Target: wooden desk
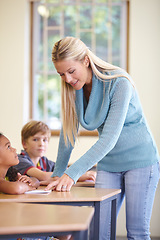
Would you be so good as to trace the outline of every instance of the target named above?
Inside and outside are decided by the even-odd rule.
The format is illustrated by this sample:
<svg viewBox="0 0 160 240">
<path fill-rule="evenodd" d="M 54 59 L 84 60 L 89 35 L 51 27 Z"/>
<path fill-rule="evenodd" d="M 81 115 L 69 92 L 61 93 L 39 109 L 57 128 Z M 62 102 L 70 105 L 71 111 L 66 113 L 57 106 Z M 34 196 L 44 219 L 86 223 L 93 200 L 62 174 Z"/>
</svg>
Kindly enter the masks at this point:
<svg viewBox="0 0 160 240">
<path fill-rule="evenodd" d="M 94 232 L 92 237 L 91 235 L 91 239 L 97 240 L 99 239 L 100 219 L 100 210 L 103 205 L 107 202 L 111 202 L 111 236 L 111 240 L 115 240 L 116 238 L 116 203 L 117 195 L 122 191 L 119 189 L 101 189 L 88 187 L 72 187 L 71 191 L 69 192 L 58 192 L 52 191 L 50 194 L 46 195 L 33 195 L 29 194 L 15 195 L 0 194 L 0 202 L 24 202 L 45 203 L 66 205 L 83 206 L 93 206 L 95 209 L 93 224 L 94 224 Z"/>
<path fill-rule="evenodd" d="M 90 207 L 61 206 L 49 205 L 44 204 L 12 203 L 0 203 L 0 212 L 1 216 L 0 221 L 0 239 L 14 238 L 23 237 L 53 236 L 72 234 L 76 240 L 88 240 L 88 228 L 94 213 L 94 209 Z"/>
</svg>

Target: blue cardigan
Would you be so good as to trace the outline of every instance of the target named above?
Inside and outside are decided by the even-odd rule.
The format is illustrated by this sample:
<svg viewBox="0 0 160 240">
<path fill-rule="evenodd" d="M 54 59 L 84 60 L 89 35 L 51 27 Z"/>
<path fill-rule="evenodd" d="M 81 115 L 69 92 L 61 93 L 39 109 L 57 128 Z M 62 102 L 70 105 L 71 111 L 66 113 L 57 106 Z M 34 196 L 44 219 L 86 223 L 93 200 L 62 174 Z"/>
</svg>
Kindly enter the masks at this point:
<svg viewBox="0 0 160 240">
<path fill-rule="evenodd" d="M 83 94 L 83 89 L 77 90 L 76 93 L 76 107 L 78 118 L 80 123 L 85 129 L 90 130 L 98 129 L 99 135 L 99 139 L 85 154 L 66 170 L 70 155 L 73 148 L 71 144 L 67 147 L 64 142 L 63 131 L 61 130 L 59 146 L 57 159 L 54 172 L 53 172 L 52 176 L 62 176 L 64 172 L 76 182 L 80 176 L 97 163 L 97 169 L 100 170 L 112 172 L 120 172 L 130 170 L 136 168 L 143 168 L 158 162 L 158 151 L 152 135 L 145 118 L 136 90 L 131 81 L 124 77 L 119 77 L 105 82 L 100 80 L 93 74 L 92 83 L 92 89 L 88 104 Z M 125 75 L 130 77 L 126 72 Z"/>
</svg>

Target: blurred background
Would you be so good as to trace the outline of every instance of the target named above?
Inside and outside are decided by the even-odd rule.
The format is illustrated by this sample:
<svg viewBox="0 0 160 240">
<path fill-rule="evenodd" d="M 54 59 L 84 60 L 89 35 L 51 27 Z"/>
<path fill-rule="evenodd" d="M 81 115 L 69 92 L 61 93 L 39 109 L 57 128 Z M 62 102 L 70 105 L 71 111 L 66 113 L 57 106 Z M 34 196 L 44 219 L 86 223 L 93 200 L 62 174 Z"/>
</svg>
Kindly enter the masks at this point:
<svg viewBox="0 0 160 240">
<path fill-rule="evenodd" d="M 22 149 L 20 134 L 22 126 L 31 118 L 40 119 L 48 123 L 52 129 L 53 134 L 50 141 L 47 156 L 51 160 L 56 160 L 59 136 L 58 135 L 60 112 L 60 80 L 55 76 L 55 72 L 51 64 L 50 52 L 54 42 L 67 34 L 79 36 L 82 40 L 86 41 L 87 45 L 95 51 L 97 55 L 126 69 L 132 77 L 138 90 L 144 111 L 160 152 L 160 109 L 159 105 L 160 79 L 159 73 L 160 69 L 160 0 L 136 0 L 124 1 L 127 5 L 117 5 L 118 1 L 101 1 L 95 1 L 100 5 L 95 7 L 96 21 L 89 25 L 90 21 L 89 16 L 92 18 L 92 14 L 88 6 L 84 7 L 85 11 L 76 12 L 73 7 L 65 11 L 71 15 L 63 15 L 63 22 L 67 24 L 62 27 L 58 30 L 52 27 L 53 23 L 59 25 L 58 20 L 60 17 L 58 10 L 59 6 L 57 1 L 50 0 L 47 5 L 45 1 L 12 0 L 1 0 L 0 3 L 0 110 L 0 131 L 4 133 L 11 141 L 12 145 L 16 148 L 18 153 Z M 97 136 L 85 135 L 80 136 L 71 157 L 70 163 L 72 163 L 88 150 L 97 140 Z M 151 236 L 160 238 L 160 230 L 159 226 L 160 218 L 160 184 L 157 190 L 151 222 Z M 117 231 L 117 236 L 125 236 L 125 205 L 123 205 L 118 218 Z M 73 16 L 86 16 L 86 12 L 89 20 L 79 21 L 79 26 L 74 29 L 74 22 L 71 22 Z M 106 15 L 99 6 L 107 2 L 111 10 L 106 10 Z M 81 30 L 81 24 L 83 24 L 83 33 Z M 93 28 L 92 34 L 88 29 Z M 51 11 L 49 7 L 54 3 Z M 105 19 L 105 26 L 101 23 Z M 102 38 L 107 44 L 101 41 Z M 71 32 L 65 32 L 66 29 Z"/>
</svg>

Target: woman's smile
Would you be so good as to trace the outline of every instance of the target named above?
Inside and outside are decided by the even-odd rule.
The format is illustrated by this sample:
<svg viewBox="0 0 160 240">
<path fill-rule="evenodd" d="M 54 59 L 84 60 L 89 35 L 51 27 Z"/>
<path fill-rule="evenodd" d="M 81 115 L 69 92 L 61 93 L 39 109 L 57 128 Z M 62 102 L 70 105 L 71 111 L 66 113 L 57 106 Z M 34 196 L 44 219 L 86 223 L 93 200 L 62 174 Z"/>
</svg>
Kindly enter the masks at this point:
<svg viewBox="0 0 160 240">
<path fill-rule="evenodd" d="M 69 84 L 76 90 L 80 90 L 86 84 L 90 84 L 92 78 L 92 74 L 91 70 L 88 66 L 84 60 L 83 62 L 68 60 L 60 60 L 62 61 L 58 61 L 55 63 L 55 67 L 60 76 L 62 80 Z"/>
</svg>

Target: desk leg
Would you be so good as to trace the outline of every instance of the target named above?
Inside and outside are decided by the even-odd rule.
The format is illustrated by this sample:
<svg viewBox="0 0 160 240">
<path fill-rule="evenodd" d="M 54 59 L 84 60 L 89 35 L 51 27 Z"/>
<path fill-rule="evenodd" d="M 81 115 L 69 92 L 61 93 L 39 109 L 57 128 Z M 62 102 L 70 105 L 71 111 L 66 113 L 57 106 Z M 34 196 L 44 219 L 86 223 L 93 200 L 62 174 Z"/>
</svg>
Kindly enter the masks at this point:
<svg viewBox="0 0 160 240">
<path fill-rule="evenodd" d="M 100 232 L 100 208 L 101 202 L 95 202 L 95 209 L 94 216 L 92 220 L 93 221 L 91 225 L 90 238 L 90 240 L 99 240 L 100 238 L 100 234 L 99 236 Z"/>
<path fill-rule="evenodd" d="M 86 231 L 78 231 L 73 234 L 74 240 L 88 240 L 88 230 L 84 230 Z"/>
<path fill-rule="evenodd" d="M 110 239 L 112 240 L 116 240 L 116 203 L 117 199 L 113 199 L 112 201 L 111 210 L 111 234 Z"/>
<path fill-rule="evenodd" d="M 100 240 L 100 210 L 103 205 L 109 201 L 107 200 L 106 202 L 105 200 L 100 202 L 95 202 L 95 211 L 94 215 L 93 224 L 92 224 L 94 228 L 95 229 L 91 229 L 91 231 L 90 240 Z M 110 240 L 116 240 L 116 204 L 117 198 L 116 200 L 115 198 L 110 200 L 111 202 L 111 231 Z"/>
</svg>

